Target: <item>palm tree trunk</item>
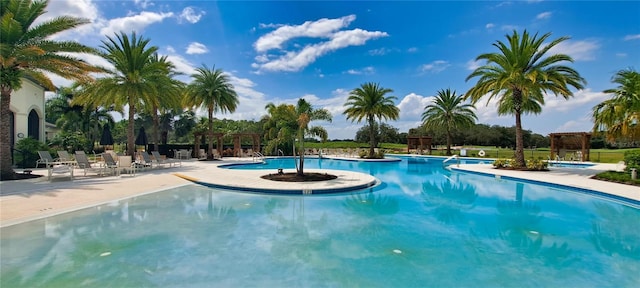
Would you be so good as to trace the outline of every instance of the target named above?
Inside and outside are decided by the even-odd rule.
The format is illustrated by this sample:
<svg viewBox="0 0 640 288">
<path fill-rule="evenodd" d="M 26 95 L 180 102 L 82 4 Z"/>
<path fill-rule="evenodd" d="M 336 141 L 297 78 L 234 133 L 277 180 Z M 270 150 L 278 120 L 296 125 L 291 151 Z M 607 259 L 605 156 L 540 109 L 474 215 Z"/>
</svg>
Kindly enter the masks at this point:
<svg viewBox="0 0 640 288">
<path fill-rule="evenodd" d="M 299 139 L 301 145 L 299 150 L 298 153 L 300 154 L 299 167 L 297 174 L 299 176 L 303 176 L 304 174 L 304 170 L 303 172 L 304 166 L 304 154 L 305 156 L 304 149 L 304 134 L 302 134 L 302 135 Z"/>
<path fill-rule="evenodd" d="M 11 145 L 10 122 L 11 124 L 10 98 L 12 89 L 8 87 L 2 87 L 0 94 L 0 179 L 4 180 L 7 179 L 15 179 L 16 175 L 12 167 Z"/>
<path fill-rule="evenodd" d="M 373 116 L 369 116 L 369 125 L 370 143 L 369 158 L 374 158 L 375 150 L 375 133 L 374 120 Z"/>
<path fill-rule="evenodd" d="M 452 140 L 451 133 L 449 129 L 447 129 L 447 150 L 446 155 L 448 156 L 452 155 L 451 152 L 451 144 Z"/>
<path fill-rule="evenodd" d="M 516 148 L 515 155 L 516 165 L 519 167 L 524 167 L 526 166 L 524 156 L 523 134 L 521 122 L 521 113 L 517 110 L 515 114 L 516 122 Z"/>
<path fill-rule="evenodd" d="M 208 138 L 207 136 L 208 144 L 208 148 L 207 159 L 213 159 L 213 114 L 213 110 L 212 108 L 208 110 L 208 117 L 209 115 L 208 124 Z"/>
<path fill-rule="evenodd" d="M 154 106 L 153 109 L 152 114 L 154 130 L 153 132 L 154 150 L 155 151 L 159 151 L 158 146 L 160 142 L 160 127 L 157 107 Z"/>
<path fill-rule="evenodd" d="M 134 132 L 135 128 L 135 117 L 134 119 L 135 113 L 135 105 L 133 101 L 129 101 L 129 111 L 127 129 L 127 154 L 131 156 L 134 161 L 135 159 L 135 154 L 136 150 L 135 143 L 135 136 Z"/>
</svg>

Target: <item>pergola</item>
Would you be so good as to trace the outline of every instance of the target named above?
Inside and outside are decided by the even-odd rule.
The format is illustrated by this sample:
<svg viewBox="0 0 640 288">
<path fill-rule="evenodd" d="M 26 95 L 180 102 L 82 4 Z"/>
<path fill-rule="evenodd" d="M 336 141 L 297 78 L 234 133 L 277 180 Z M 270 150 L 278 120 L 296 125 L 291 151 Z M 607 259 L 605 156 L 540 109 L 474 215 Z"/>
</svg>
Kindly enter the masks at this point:
<svg viewBox="0 0 640 288">
<path fill-rule="evenodd" d="M 431 154 L 432 150 L 431 152 L 432 137 L 428 136 L 407 136 L 407 153 L 409 153 L 411 149 L 418 149 L 420 154 L 421 154 L 425 147 L 427 148 L 428 154 Z"/>
<path fill-rule="evenodd" d="M 566 132 L 562 133 L 553 133 L 549 134 L 550 138 L 551 145 L 550 154 L 551 159 L 556 159 L 556 155 L 563 157 L 565 156 L 567 151 L 570 150 L 580 151 L 582 156 L 580 161 L 590 161 L 590 145 L 591 133 L 585 132 Z"/>
<path fill-rule="evenodd" d="M 260 134 L 256 133 L 235 133 L 237 134 L 233 134 L 234 140 L 234 146 L 233 155 L 237 157 L 242 157 L 241 141 L 240 141 L 242 136 L 243 137 L 247 136 L 252 138 L 252 150 L 255 152 L 261 152 L 260 149 L 261 145 L 260 140 Z"/>
<path fill-rule="evenodd" d="M 200 137 L 204 136 L 205 134 L 209 134 L 210 136 L 208 137 L 216 137 L 217 141 L 216 148 L 220 154 L 221 158 L 222 157 L 222 153 L 221 149 L 222 149 L 223 138 L 224 134 L 222 133 L 213 133 L 199 132 L 195 132 L 194 135 L 194 155 L 191 156 L 197 157 L 196 158 L 200 156 L 198 154 L 200 143 Z M 207 155 L 211 155 L 212 157 L 212 151 L 208 151 Z"/>
</svg>

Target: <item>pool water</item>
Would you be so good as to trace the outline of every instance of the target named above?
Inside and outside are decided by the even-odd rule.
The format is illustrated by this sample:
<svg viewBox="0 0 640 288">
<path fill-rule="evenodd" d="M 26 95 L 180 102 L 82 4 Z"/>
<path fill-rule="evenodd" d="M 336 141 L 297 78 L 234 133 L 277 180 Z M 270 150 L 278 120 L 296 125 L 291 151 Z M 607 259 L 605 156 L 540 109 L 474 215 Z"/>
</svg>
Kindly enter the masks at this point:
<svg viewBox="0 0 640 288">
<path fill-rule="evenodd" d="M 632 206 L 562 189 L 446 170 L 442 168 L 442 159 L 428 157 L 419 162 L 403 157 L 401 162 L 381 163 L 308 159 L 304 168 L 345 169 L 373 174 L 383 182 L 380 186 L 349 194 L 301 196 L 279 196 L 241 193 L 190 185 L 124 200 L 57 216 L 2 228 L 0 245 L 1 261 L 0 287 L 144 287 L 148 286 L 181 287 L 456 287 L 637 287 L 640 283 L 640 210 Z M 267 166 L 293 168 L 293 159 L 269 160 Z"/>
</svg>

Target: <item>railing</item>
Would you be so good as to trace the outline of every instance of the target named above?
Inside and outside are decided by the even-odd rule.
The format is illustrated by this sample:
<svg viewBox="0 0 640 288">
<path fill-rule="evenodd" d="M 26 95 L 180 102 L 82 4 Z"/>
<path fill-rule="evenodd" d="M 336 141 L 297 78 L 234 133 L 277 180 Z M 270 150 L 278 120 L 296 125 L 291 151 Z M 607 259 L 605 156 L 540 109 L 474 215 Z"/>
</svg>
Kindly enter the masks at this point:
<svg viewBox="0 0 640 288">
<path fill-rule="evenodd" d="M 457 159 L 457 163 L 459 166 L 460 162 L 460 159 L 458 155 L 454 155 L 449 157 L 443 161 L 443 167 L 447 166 L 444 164 L 450 161 L 450 160 Z"/>
<path fill-rule="evenodd" d="M 255 151 L 257 152 L 253 152 L 253 159 L 251 159 L 255 162 L 259 161 L 263 162 L 264 160 L 264 155 L 262 153 Z"/>
<path fill-rule="evenodd" d="M 12 147 L 11 149 L 12 151 L 11 157 L 12 161 L 12 166 L 16 165 L 15 164 L 15 160 L 14 153 L 16 152 L 20 153 L 22 157 L 21 165 L 23 169 L 28 169 L 26 166 L 26 151 L 20 150 Z"/>
</svg>

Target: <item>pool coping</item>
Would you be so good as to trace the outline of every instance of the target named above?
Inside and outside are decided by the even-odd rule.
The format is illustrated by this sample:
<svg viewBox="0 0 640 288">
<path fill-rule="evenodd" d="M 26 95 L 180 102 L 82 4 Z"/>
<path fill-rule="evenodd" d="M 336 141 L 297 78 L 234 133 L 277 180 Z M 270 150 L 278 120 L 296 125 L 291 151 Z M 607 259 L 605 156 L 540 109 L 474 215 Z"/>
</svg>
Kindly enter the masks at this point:
<svg viewBox="0 0 640 288">
<path fill-rule="evenodd" d="M 495 169 L 491 164 L 461 164 L 459 165 L 449 165 L 448 168 L 454 171 L 473 174 L 507 180 L 525 182 L 568 190 L 614 201 L 632 206 L 640 209 L 640 187 L 592 179 L 590 177 L 602 171 L 607 171 L 608 166 L 593 165 L 596 169 L 582 168 L 578 169 L 574 168 L 557 168 L 546 171 L 520 171 Z"/>
</svg>

